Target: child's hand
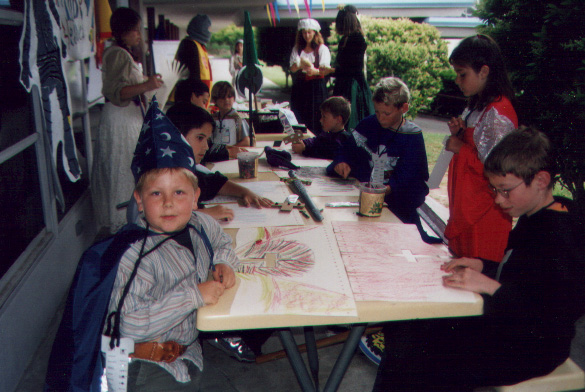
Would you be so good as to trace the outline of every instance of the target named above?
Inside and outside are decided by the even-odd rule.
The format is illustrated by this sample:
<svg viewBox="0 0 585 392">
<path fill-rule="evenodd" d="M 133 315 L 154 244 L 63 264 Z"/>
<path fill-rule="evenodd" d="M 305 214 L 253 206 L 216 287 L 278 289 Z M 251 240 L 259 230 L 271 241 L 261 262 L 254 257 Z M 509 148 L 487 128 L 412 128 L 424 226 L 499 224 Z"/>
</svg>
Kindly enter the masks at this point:
<svg viewBox="0 0 585 392">
<path fill-rule="evenodd" d="M 274 203 L 270 199 L 262 197 L 258 195 L 246 188 L 246 189 L 242 195 L 242 203 L 245 207 L 249 207 L 251 204 L 257 208 L 267 207 L 271 207 Z"/>
<path fill-rule="evenodd" d="M 225 289 L 228 289 L 234 286 L 236 281 L 235 274 L 231 267 L 226 264 L 220 263 L 215 265 L 215 270 L 212 275 L 213 275 L 214 280 L 224 285 Z"/>
<path fill-rule="evenodd" d="M 455 153 L 459 153 L 460 150 L 464 143 L 461 139 L 457 137 L 452 135 L 453 136 L 450 136 L 446 143 L 445 148 L 446 151 L 449 151 Z"/>
<path fill-rule="evenodd" d="M 458 268 L 451 271 L 454 272 L 450 275 L 443 276 L 443 285 L 447 287 L 457 288 L 483 294 L 493 295 L 498 290 L 501 285 L 500 283 L 471 268 Z"/>
<path fill-rule="evenodd" d="M 247 152 L 248 150 L 244 148 L 236 146 L 227 146 L 227 148 L 229 155 L 229 159 L 235 159 L 237 158 L 237 154 L 241 152 Z"/>
<path fill-rule="evenodd" d="M 150 91 L 155 90 L 159 88 L 164 84 L 162 78 L 160 74 L 156 74 L 148 77 L 148 79 L 145 83 L 147 88 L 147 91 Z"/>
<path fill-rule="evenodd" d="M 346 163 L 342 162 L 342 163 L 337 164 L 334 169 L 336 173 L 342 177 L 342 178 L 346 179 L 349 175 L 351 171 L 351 170 L 350 166 Z"/>
<path fill-rule="evenodd" d="M 221 296 L 225 290 L 224 284 L 217 281 L 208 281 L 198 285 L 198 288 L 203 298 L 205 305 L 209 305 L 216 304 Z"/>
<path fill-rule="evenodd" d="M 301 142 L 299 143 L 292 143 L 292 150 L 294 153 L 301 154 L 305 149 L 305 144 Z"/>
<path fill-rule="evenodd" d="M 440 267 L 443 271 L 447 272 L 451 272 L 454 270 L 462 268 L 470 268 L 478 272 L 482 272 L 483 268 L 483 263 L 480 259 L 463 257 L 461 258 L 454 258 L 450 261 L 445 263 Z"/>
<path fill-rule="evenodd" d="M 457 135 L 460 131 L 460 130 L 465 128 L 465 125 L 464 120 L 458 117 L 453 117 L 448 123 L 449 129 L 451 134 L 453 135 Z"/>
<path fill-rule="evenodd" d="M 218 220 L 230 221 L 234 219 L 234 214 L 233 210 L 222 205 L 218 205 L 216 206 L 197 210 L 208 215 Z"/>
</svg>

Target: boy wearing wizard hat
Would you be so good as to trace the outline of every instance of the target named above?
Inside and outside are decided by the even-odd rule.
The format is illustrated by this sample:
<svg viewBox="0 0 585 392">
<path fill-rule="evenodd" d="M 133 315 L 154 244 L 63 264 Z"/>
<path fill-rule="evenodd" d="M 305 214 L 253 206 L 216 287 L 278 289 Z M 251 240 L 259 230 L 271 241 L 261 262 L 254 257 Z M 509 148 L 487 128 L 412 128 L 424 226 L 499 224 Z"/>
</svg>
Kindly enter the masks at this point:
<svg viewBox="0 0 585 392">
<path fill-rule="evenodd" d="M 197 308 L 216 303 L 221 295 L 235 284 L 234 270 L 240 264 L 232 248 L 230 235 L 225 234 L 214 218 L 196 211 L 199 194 L 193 151 L 186 140 L 160 110 L 155 99 L 147 112 L 131 166 L 136 181 L 135 196 L 141 216 L 136 224 L 128 224 L 112 237 L 97 243 L 84 253 L 70 291 L 67 305 L 53 349 L 46 382 L 46 391 L 69 389 L 83 391 L 98 390 L 104 366 L 99 352 L 101 332 L 105 335 L 101 347 L 106 353 L 122 349 L 124 341 L 132 340 L 135 348 L 131 352 L 127 380 L 128 390 L 141 390 L 148 385 L 149 390 L 180 391 L 198 391 L 202 383 L 203 359 L 196 326 Z M 110 362 L 108 368 L 108 385 L 110 381 Z M 220 382 L 214 374 L 213 383 Z M 211 269 L 212 279 L 207 279 Z M 224 390 L 233 390 L 228 386 Z"/>
<path fill-rule="evenodd" d="M 195 212 L 200 192 L 195 174 L 195 161 L 191 147 L 181 134 L 159 109 L 154 101 L 145 119 L 132 164 L 132 171 L 137 181 L 134 196 L 142 215 L 138 224 L 145 229 L 144 239 L 133 243 L 121 258 L 107 313 L 119 316 L 119 336 L 132 338 L 136 345 L 129 367 L 128 385 L 160 383 L 161 390 L 175 390 L 170 386 L 184 387 L 184 383 L 198 384 L 203 368 L 202 349 L 197 339 L 196 316 L 198 307 L 216 303 L 224 291 L 236 284 L 234 271 L 239 262 L 231 246 L 231 238 L 223 232 L 216 220 L 206 215 Z M 128 280 L 138 262 L 140 260 L 133 283 L 128 284 Z M 207 280 L 211 268 L 214 280 Z M 121 302 L 124 290 L 127 294 Z"/>
</svg>

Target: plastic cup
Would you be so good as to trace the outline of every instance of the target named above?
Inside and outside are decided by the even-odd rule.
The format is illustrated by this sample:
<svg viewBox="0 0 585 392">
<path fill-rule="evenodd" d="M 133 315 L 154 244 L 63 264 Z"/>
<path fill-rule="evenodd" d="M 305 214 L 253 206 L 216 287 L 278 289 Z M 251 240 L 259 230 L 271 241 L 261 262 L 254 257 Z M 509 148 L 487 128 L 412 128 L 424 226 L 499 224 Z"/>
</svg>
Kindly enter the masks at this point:
<svg viewBox="0 0 585 392">
<path fill-rule="evenodd" d="M 372 217 L 378 217 L 381 215 L 386 189 L 384 185 L 375 185 L 368 183 L 360 183 L 359 186 L 360 191 L 359 202 L 359 213 L 361 216 Z"/>
<path fill-rule="evenodd" d="M 240 178 L 247 179 L 256 178 L 258 173 L 258 160 L 259 154 L 252 152 L 241 152 L 237 154 L 238 163 Z"/>
</svg>

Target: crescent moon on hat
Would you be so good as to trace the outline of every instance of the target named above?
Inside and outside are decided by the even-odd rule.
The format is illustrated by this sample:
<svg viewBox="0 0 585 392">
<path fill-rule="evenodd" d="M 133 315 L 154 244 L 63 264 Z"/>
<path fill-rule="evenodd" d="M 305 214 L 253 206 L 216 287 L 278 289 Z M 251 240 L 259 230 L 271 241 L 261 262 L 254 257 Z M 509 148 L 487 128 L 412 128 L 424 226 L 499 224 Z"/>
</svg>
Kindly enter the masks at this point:
<svg viewBox="0 0 585 392">
<path fill-rule="evenodd" d="M 161 133 L 161 136 L 165 136 L 167 138 L 164 140 L 169 141 L 171 140 L 171 135 L 169 133 L 163 132 L 165 133 Z"/>
<path fill-rule="evenodd" d="M 189 157 L 188 159 L 189 159 L 190 166 L 194 166 L 194 162 L 195 163 L 193 159 L 194 158 Z"/>
</svg>

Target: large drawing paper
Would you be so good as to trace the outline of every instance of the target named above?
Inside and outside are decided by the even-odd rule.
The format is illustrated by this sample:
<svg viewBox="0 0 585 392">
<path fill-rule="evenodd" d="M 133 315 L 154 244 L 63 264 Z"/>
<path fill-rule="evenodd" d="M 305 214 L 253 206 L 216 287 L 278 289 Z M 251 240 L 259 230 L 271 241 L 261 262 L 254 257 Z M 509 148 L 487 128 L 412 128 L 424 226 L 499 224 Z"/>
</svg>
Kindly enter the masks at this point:
<svg viewBox="0 0 585 392">
<path fill-rule="evenodd" d="M 289 212 L 281 212 L 279 208 L 263 208 L 259 209 L 254 207 L 244 207 L 237 204 L 229 204 L 228 207 L 234 210 L 234 219 L 228 222 L 220 221 L 220 226 L 223 228 L 240 228 L 251 227 L 274 226 L 297 226 L 304 225 L 304 221 L 298 210 L 294 209 Z"/>
<path fill-rule="evenodd" d="M 240 185 L 263 197 L 267 198 L 273 201 L 282 203 L 290 193 L 287 185 L 280 181 L 250 181 L 248 182 L 239 182 L 238 185 Z M 218 195 L 210 200 L 203 202 L 203 204 L 234 203 L 238 201 L 239 197 L 233 196 Z"/>
<path fill-rule="evenodd" d="M 441 277 L 447 273 L 440 270 L 440 265 L 450 258 L 448 252 L 444 246 L 426 244 L 421 240 L 416 226 L 398 223 L 332 222 L 333 228 L 356 301 L 399 301 L 432 302 L 474 302 L 475 298 L 472 292 L 443 287 Z"/>
<path fill-rule="evenodd" d="M 239 230 L 236 239 L 236 252 L 243 264 L 238 275 L 240 284 L 230 311 L 231 315 L 276 314 L 293 314 L 351 316 L 357 315 L 352 293 L 332 230 L 327 226 L 314 226 L 294 227 L 267 227 Z"/>
</svg>

